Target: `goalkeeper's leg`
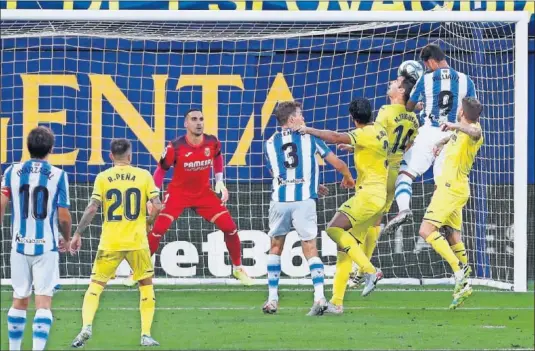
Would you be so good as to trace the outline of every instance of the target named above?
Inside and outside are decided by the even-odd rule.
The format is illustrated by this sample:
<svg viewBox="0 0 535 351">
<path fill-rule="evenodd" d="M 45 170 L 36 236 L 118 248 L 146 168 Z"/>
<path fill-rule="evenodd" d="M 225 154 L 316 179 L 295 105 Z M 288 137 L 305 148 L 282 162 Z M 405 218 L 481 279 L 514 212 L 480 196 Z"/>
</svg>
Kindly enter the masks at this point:
<svg viewBox="0 0 535 351">
<path fill-rule="evenodd" d="M 151 256 L 155 254 L 163 237 L 172 224 L 175 219 L 179 217 L 185 208 L 191 206 L 191 200 L 183 196 L 183 194 L 177 193 L 167 192 L 164 207 L 158 216 L 154 224 L 152 229 L 148 234 L 148 239 Z"/>
<path fill-rule="evenodd" d="M 252 285 L 253 281 L 249 277 L 242 266 L 241 253 L 241 242 L 238 233 L 237 227 L 228 210 L 214 192 L 211 190 L 198 198 L 200 199 L 196 205 L 196 212 L 206 220 L 216 225 L 224 234 L 224 238 L 233 266 L 233 276 L 241 281 L 245 285 Z"/>
<path fill-rule="evenodd" d="M 167 231 L 174 221 L 174 217 L 166 213 L 160 213 L 156 220 L 152 229 L 148 234 L 148 239 L 150 251 L 151 256 L 155 254 L 158 249 L 161 240 Z"/>
<path fill-rule="evenodd" d="M 233 266 L 233 276 L 239 280 L 245 285 L 252 285 L 253 281 L 247 274 L 242 265 L 241 256 L 241 243 L 235 222 L 227 211 L 218 215 L 216 219 L 212 222 L 224 233 L 224 238 Z"/>
</svg>

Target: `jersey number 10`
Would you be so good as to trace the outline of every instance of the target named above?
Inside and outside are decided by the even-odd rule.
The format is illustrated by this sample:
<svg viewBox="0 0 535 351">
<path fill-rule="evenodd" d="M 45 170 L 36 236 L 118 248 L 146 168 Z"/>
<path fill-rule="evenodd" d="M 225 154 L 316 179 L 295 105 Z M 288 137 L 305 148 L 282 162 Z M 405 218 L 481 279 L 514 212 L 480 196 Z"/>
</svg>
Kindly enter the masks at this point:
<svg viewBox="0 0 535 351">
<path fill-rule="evenodd" d="M 44 186 L 38 186 L 30 190 L 30 184 L 25 184 L 20 187 L 19 192 L 21 196 L 20 200 L 22 203 L 22 218 L 27 219 L 29 215 L 30 199 L 30 193 L 31 191 L 32 215 L 36 220 L 42 220 L 46 219 L 47 215 L 47 211 L 49 194 L 48 189 Z"/>
</svg>

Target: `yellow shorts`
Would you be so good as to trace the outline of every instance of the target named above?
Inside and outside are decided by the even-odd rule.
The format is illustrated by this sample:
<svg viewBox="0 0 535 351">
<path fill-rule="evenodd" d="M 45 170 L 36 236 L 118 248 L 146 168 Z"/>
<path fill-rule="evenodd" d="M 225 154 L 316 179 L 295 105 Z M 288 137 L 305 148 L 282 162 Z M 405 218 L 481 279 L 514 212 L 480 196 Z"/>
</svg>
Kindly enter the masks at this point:
<svg viewBox="0 0 535 351">
<path fill-rule="evenodd" d="M 393 203 L 395 192 L 396 184 L 396 180 L 398 176 L 400 167 L 399 161 L 397 164 L 391 164 L 389 165 L 387 185 L 387 194 L 386 203 L 384 207 L 382 212 L 384 213 L 388 213 Z"/>
<path fill-rule="evenodd" d="M 432 224 L 438 228 L 445 226 L 449 226 L 455 230 L 460 231 L 462 227 L 462 211 L 468 200 L 469 195 L 456 194 L 451 192 L 446 187 L 438 186 L 434 193 L 430 204 L 424 216 L 424 220 Z"/>
<path fill-rule="evenodd" d="M 345 214 L 351 222 L 352 227 L 351 234 L 361 243 L 364 241 L 368 228 L 374 225 L 378 218 L 380 218 L 386 201 L 386 193 L 385 189 L 381 187 L 375 188 L 371 187 L 366 189 L 357 189 L 356 194 L 347 200 L 338 210 L 340 212 Z"/>
<path fill-rule="evenodd" d="M 117 269 L 121 262 L 126 259 L 133 271 L 133 280 L 137 281 L 152 277 L 154 274 L 154 270 L 149 249 L 141 249 L 143 250 L 125 251 L 108 251 L 98 250 L 91 275 L 91 279 L 99 282 L 106 283 L 114 276 Z"/>
</svg>

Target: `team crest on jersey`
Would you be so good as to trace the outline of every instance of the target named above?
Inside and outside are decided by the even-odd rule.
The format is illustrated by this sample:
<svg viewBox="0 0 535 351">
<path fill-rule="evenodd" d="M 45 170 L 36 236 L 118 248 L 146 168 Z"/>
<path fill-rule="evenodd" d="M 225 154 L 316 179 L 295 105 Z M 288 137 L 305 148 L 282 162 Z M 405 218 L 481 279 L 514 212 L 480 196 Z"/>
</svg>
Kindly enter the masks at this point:
<svg viewBox="0 0 535 351">
<path fill-rule="evenodd" d="M 204 151 L 205 156 L 210 156 L 210 150 L 207 146 Z"/>
</svg>

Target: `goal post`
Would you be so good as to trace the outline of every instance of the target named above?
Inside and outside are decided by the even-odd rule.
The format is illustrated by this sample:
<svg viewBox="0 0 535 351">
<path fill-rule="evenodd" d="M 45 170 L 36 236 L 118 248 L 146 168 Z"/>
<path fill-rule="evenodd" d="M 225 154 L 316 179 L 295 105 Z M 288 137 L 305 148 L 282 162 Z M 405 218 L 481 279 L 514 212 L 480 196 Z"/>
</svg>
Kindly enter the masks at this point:
<svg viewBox="0 0 535 351">
<path fill-rule="evenodd" d="M 484 128 L 486 140 L 474 169 L 472 199 L 467 207 L 466 228 L 470 259 L 477 265 L 473 283 L 518 291 L 527 291 L 528 37 L 529 14 L 525 12 L 461 12 L 441 11 L 419 12 L 250 11 L 22 10 L 2 10 L 2 104 L 0 117 L 12 113 L 7 132 L 8 162 L 20 162 L 24 119 L 37 117 L 25 111 L 19 93 L 25 92 L 20 74 L 100 75 L 71 81 L 70 86 L 48 88 L 48 95 L 40 96 L 37 83 L 37 105 L 33 112 L 65 110 L 73 126 L 55 130 L 64 153 L 79 139 L 94 138 L 94 109 L 100 108 L 100 127 L 110 129 L 103 138 L 122 136 L 136 138 L 142 130 L 130 131 L 135 123 L 146 122 L 152 132 L 158 129 L 156 116 L 163 108 L 165 131 L 157 137 L 180 134 L 181 107 L 203 106 L 205 97 L 224 94 L 229 101 L 216 103 L 215 116 L 224 130 L 221 135 L 227 150 L 226 162 L 235 161 L 227 172 L 231 197 L 230 209 L 243 233 L 245 263 L 254 262 L 258 283 L 265 283 L 262 266 L 269 243 L 265 218 L 269 201 L 269 179 L 262 172 L 261 142 L 275 126 L 269 118 L 277 100 L 292 98 L 304 100 L 305 118 L 316 127 L 348 130 L 347 103 L 351 96 L 365 95 L 373 100 L 375 112 L 385 101 L 386 84 L 402 60 L 415 59 L 423 44 L 437 40 L 445 45 L 453 67 L 473 77 L 486 109 Z M 158 255 L 156 283 L 165 284 L 233 284 L 227 273 L 225 252 L 215 247 L 224 245 L 221 235 L 213 235 L 214 228 L 200 222 L 195 214 L 186 213 L 166 237 L 169 252 L 176 250 L 178 269 L 168 268 Z M 452 283 L 449 270 L 438 256 L 428 250 L 414 252 L 403 247 L 405 242 L 417 242 L 416 222 L 394 237 L 382 238 L 373 261 L 387 273 L 386 283 L 401 284 Z M 79 219 L 88 200 L 92 177 L 110 163 L 88 165 L 93 140 L 85 140 L 84 158 L 67 170 L 73 177 L 71 193 L 75 203 L 74 218 Z M 62 260 L 62 281 L 66 284 L 86 284 L 99 236 L 97 222 L 91 229 L 82 258 Z M 158 89 L 177 90 L 188 85 L 175 77 L 188 74 L 224 76 L 229 79 L 214 92 L 192 88 L 183 96 L 164 92 L 162 100 L 157 100 Z M 322 229 L 348 193 L 337 189 L 334 169 L 324 168 L 321 180 L 330 185 L 331 195 L 320 201 L 318 218 Z M 135 145 L 134 165 L 152 170 L 155 166 L 155 143 L 164 147 L 164 140 L 155 139 Z M 309 283 L 298 252 L 291 246 L 283 284 Z M 432 183 L 425 178 L 414 184 L 416 211 L 424 211 L 432 193 Z M 2 285 L 9 283 L 9 252 L 11 236 L 3 227 L 0 255 Z M 323 232 L 318 238 L 325 258 L 336 256 L 336 248 Z M 118 83 L 113 93 L 95 90 L 93 85 L 98 78 L 102 84 Z M 495 248 L 488 248 L 486 242 L 490 225 L 496 227 Z M 124 121 L 127 112 L 139 113 L 140 120 Z M 251 81 L 233 80 L 229 76 L 240 74 Z M 293 65 L 296 71 L 285 76 L 281 71 Z M 506 232 L 513 236 L 513 248 L 508 247 Z M 180 105 L 169 112 L 165 107 L 173 103 Z M 99 145 L 103 154 L 107 146 L 101 140 Z M 97 104 L 94 93 L 99 93 L 102 98 Z M 334 273 L 332 261 L 327 275 Z M 347 154 L 337 153 L 350 162 Z"/>
</svg>

